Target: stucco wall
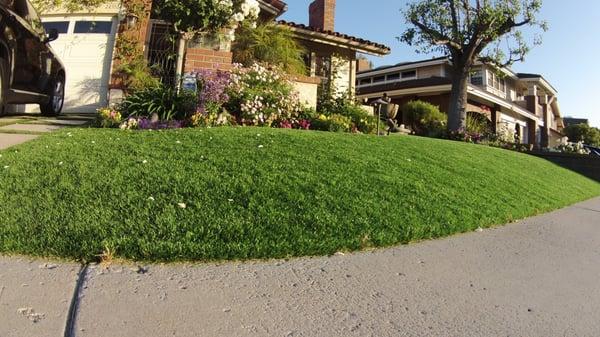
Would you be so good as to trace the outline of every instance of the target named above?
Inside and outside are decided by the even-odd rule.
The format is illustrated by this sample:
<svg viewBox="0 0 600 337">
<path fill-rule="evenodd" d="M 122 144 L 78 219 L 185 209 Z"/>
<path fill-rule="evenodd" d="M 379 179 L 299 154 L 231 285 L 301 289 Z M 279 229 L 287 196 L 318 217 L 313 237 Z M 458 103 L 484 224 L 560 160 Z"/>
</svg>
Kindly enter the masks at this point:
<svg viewBox="0 0 600 337">
<path fill-rule="evenodd" d="M 434 65 L 436 66 L 432 66 L 422 67 L 417 69 L 417 75 L 419 79 L 434 77 L 441 77 L 442 67 L 441 65 Z"/>
<path fill-rule="evenodd" d="M 299 96 L 300 102 L 304 104 L 305 106 L 317 109 L 316 108 L 317 104 L 318 87 L 318 83 L 314 82 L 310 82 L 302 81 L 297 80 L 292 82 L 295 89 Z"/>
</svg>

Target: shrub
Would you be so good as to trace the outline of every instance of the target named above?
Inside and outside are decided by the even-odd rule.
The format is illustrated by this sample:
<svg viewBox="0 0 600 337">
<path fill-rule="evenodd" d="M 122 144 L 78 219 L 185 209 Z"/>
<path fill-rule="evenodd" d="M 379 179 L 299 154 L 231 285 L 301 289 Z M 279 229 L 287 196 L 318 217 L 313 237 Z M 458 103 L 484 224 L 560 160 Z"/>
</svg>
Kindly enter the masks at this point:
<svg viewBox="0 0 600 337">
<path fill-rule="evenodd" d="M 475 112 L 468 112 L 466 120 L 466 131 L 470 133 L 475 133 L 487 136 L 492 133 L 491 123 L 485 115 Z"/>
<path fill-rule="evenodd" d="M 338 114 L 331 114 L 330 116 L 322 115 L 312 121 L 311 129 L 315 130 L 336 132 L 347 132 L 351 131 L 352 127 L 352 121 L 349 117 Z"/>
<path fill-rule="evenodd" d="M 418 135 L 432 137 L 443 137 L 446 133 L 447 117 L 444 113 L 440 112 L 439 107 L 438 107 L 426 102 L 417 100 L 415 101 L 411 101 L 404 105 L 402 109 L 405 117 L 406 124 L 410 126 L 414 133 Z"/>
<path fill-rule="evenodd" d="M 106 107 L 107 108 L 102 108 L 97 110 L 97 119 L 96 121 L 97 125 L 103 128 L 110 128 L 119 126 L 122 120 L 122 116 L 120 112 L 114 109 Z"/>
<path fill-rule="evenodd" d="M 149 87 L 135 91 L 128 95 L 121 104 L 121 109 L 127 117 L 150 118 L 155 114 L 160 121 L 183 120 L 189 118 L 196 112 L 197 106 L 197 98 L 195 93 L 185 90 L 178 93 L 176 89 L 164 85 L 160 85 L 155 87 Z"/>
<path fill-rule="evenodd" d="M 371 115 L 360 106 L 356 104 L 345 96 L 341 95 L 342 96 L 326 98 L 321 96 L 319 103 L 320 113 L 326 116 L 331 116 L 335 114 L 341 115 L 350 118 L 351 122 L 351 126 L 350 131 L 368 134 L 372 134 L 376 133 L 378 120 L 377 121 L 377 116 Z M 386 127 L 381 121 L 380 125 L 381 131 Z"/>
<path fill-rule="evenodd" d="M 284 73 L 279 68 L 255 64 L 249 68 L 243 68 L 238 65 L 234 68 L 231 77 L 231 84 L 226 92 L 230 98 L 225 107 L 236 116 L 242 125 L 270 126 L 276 121 L 286 120 L 295 118 L 302 109 L 298 96 L 292 85 L 285 77 Z"/>
<path fill-rule="evenodd" d="M 236 33 L 236 39 L 232 46 L 233 58 L 234 62 L 250 67 L 255 63 L 271 64 L 276 65 L 288 74 L 298 74 L 302 75 L 306 74 L 306 66 L 303 59 L 304 50 L 300 47 L 291 30 L 285 26 L 270 23 L 258 25 L 255 29 L 245 23 Z"/>
</svg>

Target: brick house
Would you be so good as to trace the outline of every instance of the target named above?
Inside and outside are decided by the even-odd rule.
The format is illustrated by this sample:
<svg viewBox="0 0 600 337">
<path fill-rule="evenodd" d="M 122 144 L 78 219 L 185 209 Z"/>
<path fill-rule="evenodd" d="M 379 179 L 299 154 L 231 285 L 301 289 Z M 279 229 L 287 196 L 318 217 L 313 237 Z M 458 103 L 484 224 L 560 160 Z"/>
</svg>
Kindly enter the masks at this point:
<svg viewBox="0 0 600 337">
<path fill-rule="evenodd" d="M 378 43 L 340 33 L 335 31 L 335 16 L 336 0 L 314 0 L 309 7 L 309 25 L 275 20 L 288 10 L 288 5 L 280 0 L 259 0 L 261 10 L 259 20 L 263 22 L 274 21 L 291 29 L 298 41 L 306 50 L 305 60 L 308 72 L 305 76 L 298 76 L 295 80 L 295 85 L 303 101 L 310 106 L 316 106 L 317 88 L 323 79 L 333 81 L 341 92 L 353 97 L 355 93 L 357 55 L 360 53 L 381 56 L 389 54 L 390 48 Z M 231 44 L 227 42 L 203 39 L 201 38 L 189 43 L 179 69 L 171 69 L 171 74 L 175 76 L 204 69 L 212 69 L 229 70 L 232 66 L 232 59 Z M 148 31 L 146 43 L 147 56 L 151 65 L 160 62 L 160 55 L 166 49 L 173 48 L 156 42 L 164 39 L 160 34 L 167 31 L 168 24 L 157 18 L 152 18 L 148 24 Z M 332 64 L 336 65 L 335 72 L 331 71 Z"/>
<path fill-rule="evenodd" d="M 495 132 L 502 123 L 519 135 L 520 141 L 533 147 L 550 147 L 558 145 L 563 137 L 561 132 L 564 127 L 557 96 L 557 91 L 542 75 L 517 73 L 507 68 L 501 69 L 502 76 L 488 65 L 479 64 L 473 67 L 468 88 L 468 112 L 483 114 L 489 121 Z M 387 93 L 393 102 L 402 106 L 409 101 L 418 99 L 439 106 L 441 111 L 446 113 L 449 109 L 450 93 L 452 83 L 449 58 L 443 57 L 434 59 L 402 63 L 359 72 L 357 76 L 357 98 L 364 100 L 374 100 Z M 400 113 L 399 120 L 403 123 L 403 117 Z"/>
<path fill-rule="evenodd" d="M 123 33 L 143 42 L 144 55 L 150 65 L 162 70 L 159 75 L 165 80 L 173 82 L 183 74 L 203 69 L 218 69 L 227 70 L 232 67 L 231 43 L 203 38 L 189 42 L 182 59 L 173 58 L 177 53 L 177 42 L 171 38 L 172 26 L 154 15 L 139 18 L 140 30 L 127 29 L 127 11 L 121 0 L 115 0 L 102 5 L 92 11 L 86 10 L 71 12 L 63 8 L 54 8 L 41 16 L 45 29 L 58 29 L 60 38 L 51 44 L 61 57 L 67 68 L 67 76 L 65 112 L 94 112 L 98 108 L 119 100 L 123 94 L 123 82 L 117 71 L 119 64 L 114 52 L 116 42 Z M 318 84 L 324 79 L 331 77 L 330 72 L 323 70 L 333 63 L 340 65 L 334 82 L 350 95 L 354 95 L 357 53 L 384 55 L 390 52 L 389 48 L 381 44 L 335 32 L 335 0 L 314 0 L 310 6 L 310 25 L 279 21 L 279 24 L 289 26 L 301 44 L 307 49 L 306 62 L 309 73 L 296 79 L 296 86 L 302 99 L 309 105 L 315 105 Z M 259 0 L 261 11 L 258 19 L 263 22 L 276 21 L 278 17 L 287 11 L 288 5 L 280 0 Z M 153 0 L 143 0 L 149 14 Z"/>
</svg>

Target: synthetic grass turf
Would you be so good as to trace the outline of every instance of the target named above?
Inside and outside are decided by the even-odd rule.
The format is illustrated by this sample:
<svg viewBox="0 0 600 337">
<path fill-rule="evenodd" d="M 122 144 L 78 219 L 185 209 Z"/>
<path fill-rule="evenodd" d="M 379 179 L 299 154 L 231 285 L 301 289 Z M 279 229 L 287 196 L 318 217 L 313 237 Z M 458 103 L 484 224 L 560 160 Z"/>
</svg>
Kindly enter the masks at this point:
<svg viewBox="0 0 600 337">
<path fill-rule="evenodd" d="M 215 128 L 162 131 L 127 132 L 118 130 L 70 129 L 42 136 L 37 140 L 0 152 L 0 252 L 94 260 L 107 248 L 121 258 L 156 261 L 241 259 L 330 254 L 339 251 L 389 245 L 439 237 L 504 223 L 568 205 L 600 194 L 600 184 L 536 157 L 490 147 L 415 137 L 385 137 L 257 128 Z"/>
</svg>

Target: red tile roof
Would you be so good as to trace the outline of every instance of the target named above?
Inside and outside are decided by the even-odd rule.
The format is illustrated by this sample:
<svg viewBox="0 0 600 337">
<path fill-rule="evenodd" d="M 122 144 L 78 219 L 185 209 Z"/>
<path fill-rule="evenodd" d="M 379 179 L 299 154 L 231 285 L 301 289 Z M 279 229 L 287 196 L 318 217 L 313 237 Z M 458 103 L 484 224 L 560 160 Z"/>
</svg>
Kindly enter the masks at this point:
<svg viewBox="0 0 600 337">
<path fill-rule="evenodd" d="M 292 22 L 289 22 L 281 19 L 278 23 L 284 25 L 294 28 L 307 31 L 320 33 L 331 36 L 341 38 L 354 42 L 378 48 L 387 53 L 391 52 L 391 48 L 385 45 L 368 40 L 329 30 L 325 30 L 318 28 Z"/>
</svg>

